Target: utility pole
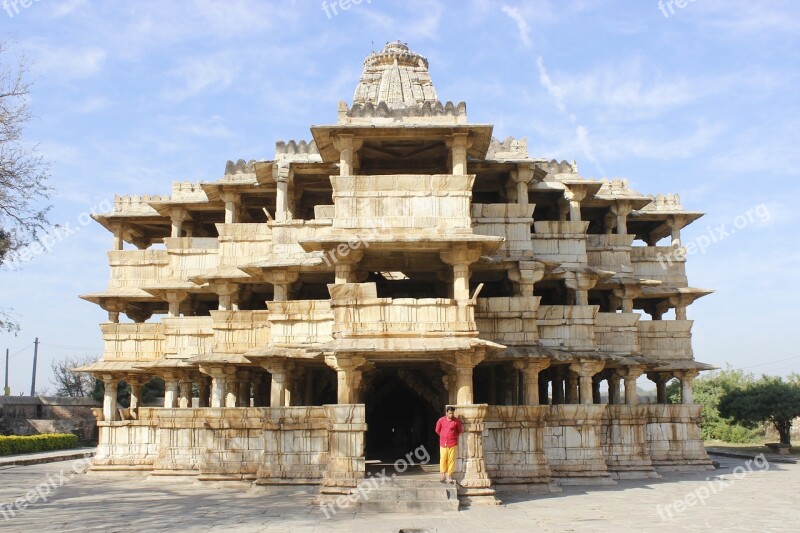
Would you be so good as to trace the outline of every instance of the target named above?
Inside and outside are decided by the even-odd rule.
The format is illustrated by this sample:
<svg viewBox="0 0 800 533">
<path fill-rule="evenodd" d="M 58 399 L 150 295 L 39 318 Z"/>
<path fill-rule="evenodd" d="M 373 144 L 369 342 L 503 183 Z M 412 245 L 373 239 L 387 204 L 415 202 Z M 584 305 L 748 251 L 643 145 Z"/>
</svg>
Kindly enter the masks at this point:
<svg viewBox="0 0 800 533">
<path fill-rule="evenodd" d="M 33 366 L 31 388 L 31 396 L 35 396 L 35 388 L 36 378 L 37 364 L 38 350 L 39 340 L 36 336 L 34 343 L 34 351 Z"/>
<path fill-rule="evenodd" d="M 8 384 L 9 374 L 9 350 L 7 347 L 6 351 L 5 368 L 5 372 L 4 395 L 6 396 L 10 396 L 10 388 Z"/>
</svg>

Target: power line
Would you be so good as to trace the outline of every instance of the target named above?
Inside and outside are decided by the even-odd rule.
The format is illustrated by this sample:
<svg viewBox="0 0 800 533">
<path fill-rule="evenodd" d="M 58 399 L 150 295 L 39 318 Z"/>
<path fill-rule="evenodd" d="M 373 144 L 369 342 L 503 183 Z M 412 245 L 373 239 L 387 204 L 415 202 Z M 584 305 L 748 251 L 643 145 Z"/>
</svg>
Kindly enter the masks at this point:
<svg viewBox="0 0 800 533">
<path fill-rule="evenodd" d="M 34 343 L 32 342 L 30 343 L 21 349 L 16 352 L 15 352 L 8 357 L 13 357 L 23 352 L 32 346 L 33 346 Z"/>
<path fill-rule="evenodd" d="M 747 369 L 770 365 L 771 364 L 782 362 L 786 361 L 800 358 L 800 356 L 794 356 L 788 358 L 772 361 L 758 364 L 744 367 L 741 367 L 742 370 Z"/>
</svg>

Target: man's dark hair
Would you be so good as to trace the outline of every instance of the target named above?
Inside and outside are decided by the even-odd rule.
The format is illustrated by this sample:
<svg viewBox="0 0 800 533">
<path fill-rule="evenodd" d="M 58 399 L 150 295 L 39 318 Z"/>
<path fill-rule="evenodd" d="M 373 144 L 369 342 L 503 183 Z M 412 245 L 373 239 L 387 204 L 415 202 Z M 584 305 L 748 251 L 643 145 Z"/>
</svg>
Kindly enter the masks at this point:
<svg viewBox="0 0 800 533">
<path fill-rule="evenodd" d="M 447 406 L 446 411 L 447 412 L 455 412 L 455 408 L 452 406 Z"/>
</svg>

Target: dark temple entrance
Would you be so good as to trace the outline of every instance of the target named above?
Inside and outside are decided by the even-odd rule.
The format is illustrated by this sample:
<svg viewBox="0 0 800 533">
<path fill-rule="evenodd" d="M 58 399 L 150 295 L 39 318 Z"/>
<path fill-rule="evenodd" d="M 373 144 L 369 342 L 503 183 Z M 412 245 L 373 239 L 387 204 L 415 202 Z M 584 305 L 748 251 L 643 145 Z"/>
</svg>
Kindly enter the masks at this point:
<svg viewBox="0 0 800 533">
<path fill-rule="evenodd" d="M 441 371 L 431 365 L 427 367 L 416 366 L 378 367 L 369 378 L 364 393 L 367 426 L 366 443 L 366 460 L 387 463 L 402 459 L 423 445 L 430 456 L 430 464 L 438 463 L 438 437 L 434 430 L 437 419 L 442 416 L 447 397 L 441 378 Z"/>
</svg>

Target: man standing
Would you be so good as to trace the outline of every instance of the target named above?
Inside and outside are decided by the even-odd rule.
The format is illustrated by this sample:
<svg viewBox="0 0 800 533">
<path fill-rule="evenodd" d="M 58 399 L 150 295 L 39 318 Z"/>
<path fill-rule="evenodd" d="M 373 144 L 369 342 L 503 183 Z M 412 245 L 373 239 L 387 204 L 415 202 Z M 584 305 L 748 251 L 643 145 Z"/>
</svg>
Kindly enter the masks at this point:
<svg viewBox="0 0 800 533">
<path fill-rule="evenodd" d="M 449 405 L 446 409 L 446 416 L 441 417 L 437 422 L 435 430 L 440 438 L 440 469 L 441 475 L 440 482 L 454 483 L 451 476 L 455 469 L 458 439 L 463 430 L 461 422 L 455 415 L 455 408 Z"/>
</svg>

